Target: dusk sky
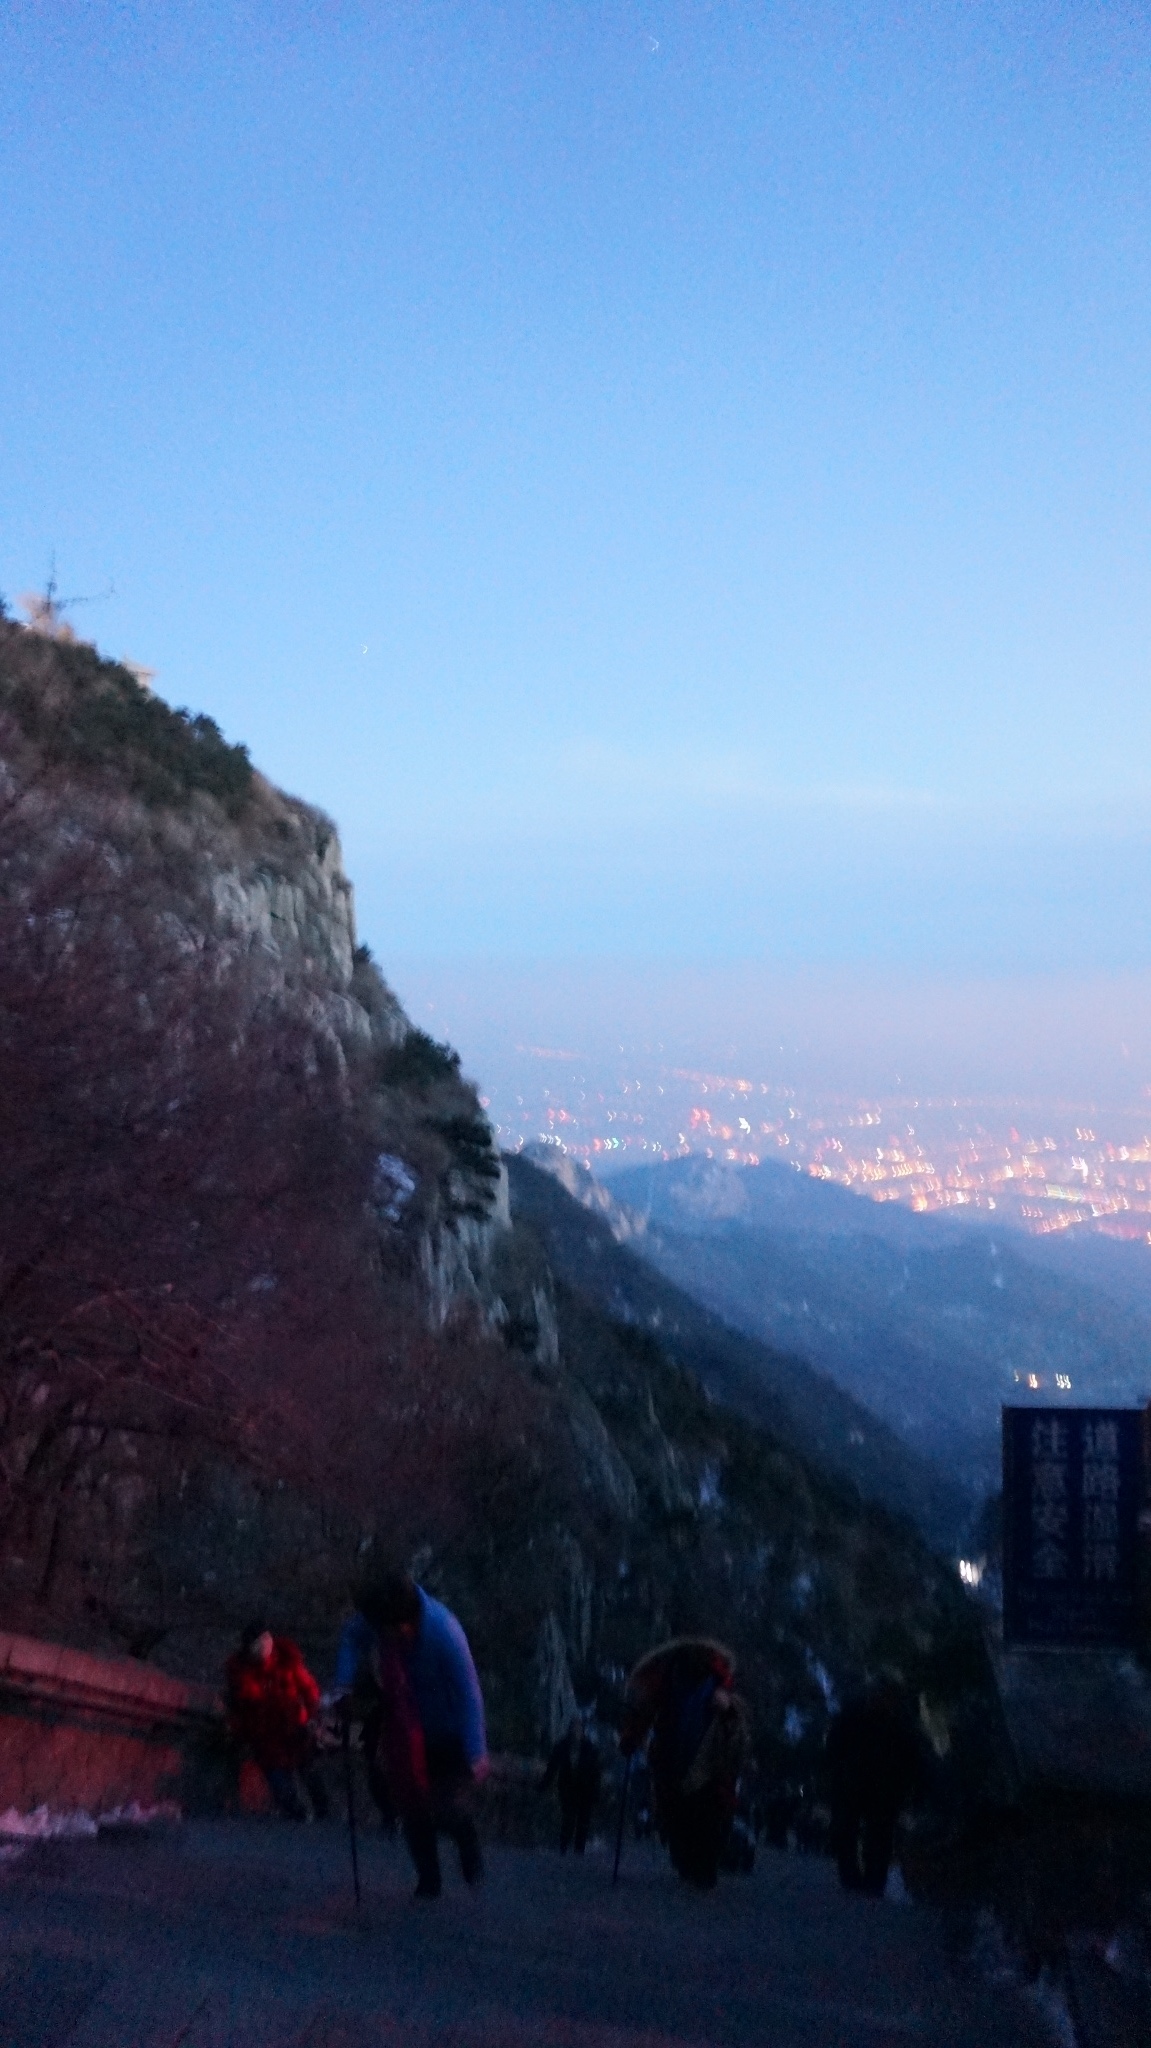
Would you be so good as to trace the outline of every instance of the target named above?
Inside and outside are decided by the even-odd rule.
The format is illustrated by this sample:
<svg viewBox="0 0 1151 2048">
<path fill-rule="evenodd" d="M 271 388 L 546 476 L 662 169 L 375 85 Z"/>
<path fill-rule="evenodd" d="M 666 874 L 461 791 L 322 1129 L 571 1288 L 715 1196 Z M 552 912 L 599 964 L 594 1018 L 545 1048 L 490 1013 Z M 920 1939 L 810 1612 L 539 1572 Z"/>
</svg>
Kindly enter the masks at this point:
<svg viewBox="0 0 1151 2048">
<path fill-rule="evenodd" d="M 0 587 L 11 602 L 57 567 L 62 595 L 115 594 L 72 615 L 108 651 L 151 664 L 168 699 L 211 713 L 276 780 L 328 808 L 340 824 L 365 938 L 422 1016 L 442 983 L 445 1029 L 500 1031 L 534 972 L 561 994 L 573 972 L 610 1007 L 623 962 L 670 990 L 690 975 L 707 1035 L 709 966 L 722 977 L 864 976 L 875 987 L 1078 987 L 1139 1013 L 1151 960 L 1151 20 L 1141 6 L 1093 4 L 571 4 L 126 4 L 9 0 L 0 19 Z"/>
</svg>

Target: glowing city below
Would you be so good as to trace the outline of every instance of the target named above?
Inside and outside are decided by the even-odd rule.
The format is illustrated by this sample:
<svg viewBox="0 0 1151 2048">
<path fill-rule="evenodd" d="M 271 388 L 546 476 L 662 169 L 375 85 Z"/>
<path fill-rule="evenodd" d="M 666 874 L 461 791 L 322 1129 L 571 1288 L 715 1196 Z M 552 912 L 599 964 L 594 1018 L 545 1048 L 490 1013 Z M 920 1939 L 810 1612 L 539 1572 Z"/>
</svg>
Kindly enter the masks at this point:
<svg viewBox="0 0 1151 2048">
<path fill-rule="evenodd" d="M 539 1047 L 520 1047 L 517 1091 L 494 1095 L 489 1105 L 501 1145 L 512 1150 L 534 1142 L 555 1144 L 596 1171 L 697 1153 L 742 1166 L 776 1161 L 879 1202 L 897 1201 L 920 1213 L 963 1209 L 995 1216 L 1036 1236 L 1078 1229 L 1151 1244 L 1151 1100 L 1128 1111 L 1010 1099 L 892 1097 L 871 1101 L 808 1095 L 770 1080 L 654 1065 L 632 1057 L 628 1074 L 609 1081 L 576 1054 Z"/>
</svg>

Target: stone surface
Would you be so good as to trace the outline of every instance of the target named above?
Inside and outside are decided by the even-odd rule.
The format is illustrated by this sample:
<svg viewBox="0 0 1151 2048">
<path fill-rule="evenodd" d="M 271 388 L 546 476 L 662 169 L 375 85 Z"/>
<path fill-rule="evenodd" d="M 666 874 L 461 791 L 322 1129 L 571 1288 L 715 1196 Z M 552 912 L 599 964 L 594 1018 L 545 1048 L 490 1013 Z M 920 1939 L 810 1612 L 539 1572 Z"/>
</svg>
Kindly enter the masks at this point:
<svg viewBox="0 0 1151 2048">
<path fill-rule="evenodd" d="M 772 2048 L 1016 2048 L 1043 2039 L 1008 1989 L 994 1991 L 950 1965 L 934 1918 L 914 1907 L 842 1896 L 826 1861 L 768 1854 L 750 1879 L 727 1878 L 710 1897 L 687 1893 L 655 1850 L 628 1844 L 619 1888 L 613 1892 L 605 1847 L 578 1862 L 543 1851 L 492 1850 L 485 1889 L 472 1895 L 447 1868 L 444 1898 L 432 1906 L 413 1902 L 403 1849 L 372 1831 L 362 1843 L 363 1910 L 354 1909 L 343 1831 L 270 1822 L 210 1822 L 143 1839 L 43 1846 L 0 1874 L 0 2011 L 18 2048 L 292 2048 L 497 2048 L 520 2042 L 555 2048 L 732 2048 L 769 2042 Z"/>
<path fill-rule="evenodd" d="M 96 1815 L 135 1801 L 146 1807 L 181 1795 L 188 1744 L 220 1718 L 219 1701 L 211 1688 L 183 1683 L 137 1660 L 106 1657 L 26 1636 L 0 1632 L 0 1814 L 11 1808 L 21 1815 L 45 1805 L 57 1813 L 80 1809 Z"/>
<path fill-rule="evenodd" d="M 140 1720 L 209 1716 L 219 1709 L 215 1689 L 178 1680 L 138 1659 L 104 1656 L 33 1637 L 0 1631 L 0 1689 L 4 1694 L 86 1706 L 113 1706 Z"/>
<path fill-rule="evenodd" d="M 20 1816 L 45 1806 L 58 1815 L 82 1810 L 95 1816 L 133 1802 L 146 1807 L 179 1797 L 182 1788 L 183 1755 L 176 1745 L 110 1730 L 63 1723 L 48 1727 L 28 1716 L 0 1714 L 0 1815 L 12 1809 Z"/>
</svg>

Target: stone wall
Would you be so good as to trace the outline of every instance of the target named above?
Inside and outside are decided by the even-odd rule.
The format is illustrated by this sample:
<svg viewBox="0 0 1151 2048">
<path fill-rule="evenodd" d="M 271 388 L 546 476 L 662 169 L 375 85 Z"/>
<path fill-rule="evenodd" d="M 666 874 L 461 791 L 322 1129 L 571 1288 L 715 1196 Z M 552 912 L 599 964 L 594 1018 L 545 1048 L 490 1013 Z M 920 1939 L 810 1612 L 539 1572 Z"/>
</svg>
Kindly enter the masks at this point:
<svg viewBox="0 0 1151 2048">
<path fill-rule="evenodd" d="M 170 1801 L 196 1806 L 214 1802 L 204 1783 L 214 1753 L 223 1750 L 221 1705 L 210 1688 L 182 1683 L 136 1660 L 103 1657 L 29 1637 L 0 1633 L 0 1813 L 27 1814 L 42 1806 L 57 1814 L 84 1811 L 96 1817 L 133 1804 L 148 1808 Z"/>
</svg>

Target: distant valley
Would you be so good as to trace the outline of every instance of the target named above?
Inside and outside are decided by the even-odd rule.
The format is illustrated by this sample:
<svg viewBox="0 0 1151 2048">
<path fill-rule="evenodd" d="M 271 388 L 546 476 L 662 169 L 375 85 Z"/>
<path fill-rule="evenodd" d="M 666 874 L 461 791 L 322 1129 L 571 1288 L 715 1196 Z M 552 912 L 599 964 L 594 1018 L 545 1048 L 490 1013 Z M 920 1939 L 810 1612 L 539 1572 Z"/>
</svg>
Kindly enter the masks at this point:
<svg viewBox="0 0 1151 2048">
<path fill-rule="evenodd" d="M 612 1174 L 600 1198 L 612 1205 L 614 1229 L 644 1261 L 736 1329 L 774 1348 L 802 1357 L 875 1415 L 923 1458 L 941 1464 L 973 1496 L 998 1484 L 998 1411 L 1003 1401 L 1038 1399 L 1134 1404 L 1151 1394 L 1151 1295 L 1144 1294 L 1141 1248 L 1090 1240 L 1078 1254 L 1013 1232 L 917 1215 L 894 1203 L 877 1204 L 783 1165 L 733 1166 L 695 1156 Z"/>
<path fill-rule="evenodd" d="M 784 1348 L 747 1333 L 652 1260 L 656 1239 L 643 1232 L 582 1166 L 553 1152 L 530 1160 L 523 1155 L 508 1156 L 513 1218 L 533 1231 L 558 1282 L 616 1322 L 655 1338 L 663 1352 L 698 1379 L 712 1400 L 770 1430 L 811 1463 L 849 1482 L 860 1494 L 916 1521 L 938 1548 L 954 1549 L 971 1521 L 974 1503 L 970 1489 L 919 1451 L 789 1343 Z"/>
</svg>

